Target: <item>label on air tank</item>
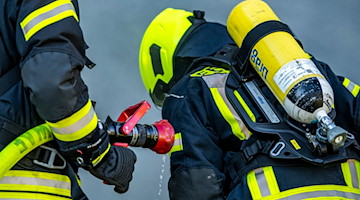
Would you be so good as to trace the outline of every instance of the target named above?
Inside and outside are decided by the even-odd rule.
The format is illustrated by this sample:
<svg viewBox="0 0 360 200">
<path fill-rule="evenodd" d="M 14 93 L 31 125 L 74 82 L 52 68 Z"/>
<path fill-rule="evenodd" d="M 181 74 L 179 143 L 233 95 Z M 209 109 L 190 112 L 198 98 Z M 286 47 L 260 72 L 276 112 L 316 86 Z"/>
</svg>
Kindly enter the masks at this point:
<svg viewBox="0 0 360 200">
<path fill-rule="evenodd" d="M 288 88 L 295 82 L 305 76 L 315 74 L 322 76 L 320 72 L 312 61 L 308 59 L 299 59 L 291 61 L 280 68 L 276 73 L 273 78 L 273 79 L 284 94 Z"/>
</svg>

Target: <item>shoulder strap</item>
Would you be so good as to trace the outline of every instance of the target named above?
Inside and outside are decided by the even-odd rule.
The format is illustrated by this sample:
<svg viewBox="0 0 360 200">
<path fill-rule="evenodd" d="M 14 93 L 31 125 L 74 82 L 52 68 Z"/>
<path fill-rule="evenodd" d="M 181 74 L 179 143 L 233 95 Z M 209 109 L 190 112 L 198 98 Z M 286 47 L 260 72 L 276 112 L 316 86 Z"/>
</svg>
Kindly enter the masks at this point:
<svg viewBox="0 0 360 200">
<path fill-rule="evenodd" d="M 21 67 L 18 66 L 14 67 L 9 71 L 2 76 L 0 78 L 0 96 L 1 96 L 17 83 L 21 80 L 21 75 L 20 68 Z"/>
<path fill-rule="evenodd" d="M 276 32 L 282 31 L 283 32 L 287 32 L 294 36 L 294 35 L 290 29 L 287 25 L 279 21 L 273 20 L 269 21 L 267 21 L 260 24 L 259 24 L 248 33 L 245 37 L 241 46 L 239 54 L 238 53 L 240 60 L 244 63 L 245 63 L 249 55 L 251 50 L 258 41 L 264 37 L 271 33 Z"/>
</svg>

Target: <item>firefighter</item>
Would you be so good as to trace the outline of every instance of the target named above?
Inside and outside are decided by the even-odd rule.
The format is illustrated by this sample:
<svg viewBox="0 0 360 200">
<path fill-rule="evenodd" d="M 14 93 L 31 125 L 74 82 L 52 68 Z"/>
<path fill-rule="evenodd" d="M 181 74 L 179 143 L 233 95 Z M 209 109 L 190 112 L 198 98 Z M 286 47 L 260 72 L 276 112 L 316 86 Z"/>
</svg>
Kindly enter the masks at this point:
<svg viewBox="0 0 360 200">
<path fill-rule="evenodd" d="M 285 158 L 275 158 L 275 143 L 286 136 L 271 131 L 280 130 L 300 141 L 304 135 L 299 134 L 305 125 L 287 118 L 284 112 L 261 79 L 251 74 L 251 68 L 239 68 L 238 49 L 224 25 L 204 20 L 204 12 L 198 11 L 190 12 L 178 9 L 168 8 L 155 17 L 145 31 L 141 44 L 139 55 L 140 70 L 143 82 L 154 104 L 160 107 L 164 119 L 168 119 L 175 129 L 175 142 L 170 155 L 171 176 L 168 183 L 170 200 L 209 199 L 247 200 L 257 199 L 360 199 L 360 188 L 359 179 L 360 175 L 359 146 L 355 143 L 360 140 L 359 113 L 359 86 L 344 77 L 336 76 L 326 64 L 312 57 L 311 59 L 328 80 L 334 91 L 336 115 L 335 123 L 354 135 L 353 143 L 347 146 L 344 155 L 339 155 L 334 147 L 331 156 L 335 161 L 327 160 L 327 153 L 322 156 L 313 151 L 309 154 L 295 154 L 299 157 Z M 264 114 L 264 108 L 257 105 L 242 82 L 249 83 L 251 78 L 257 85 L 259 95 L 268 105 L 267 112 L 272 111 L 278 119 L 286 129 L 270 123 L 261 126 L 263 133 L 256 128 L 260 123 L 269 121 Z M 315 129 L 310 123 L 306 128 L 310 130 Z M 287 151 L 291 156 L 293 151 Z M 309 148 L 303 146 L 304 151 Z"/>
<path fill-rule="evenodd" d="M 82 200 L 87 198 L 79 186 L 80 182 L 77 172 L 79 167 L 86 169 L 93 175 L 108 184 L 113 185 L 116 192 L 123 193 L 127 191 L 131 180 L 137 156 L 129 148 L 111 146 L 106 132 L 99 121 L 88 93 L 88 89 L 80 74 L 84 66 L 92 67 L 94 65 L 85 55 L 86 45 L 79 23 L 79 9 L 77 0 L 42 0 L 36 1 L 20 0 L 5 0 L 0 2 L 0 111 L 0 150 L 22 133 L 38 125 L 45 123 L 51 127 L 55 140 L 37 148 L 22 159 L 0 180 L 0 199 L 71 199 Z"/>
</svg>

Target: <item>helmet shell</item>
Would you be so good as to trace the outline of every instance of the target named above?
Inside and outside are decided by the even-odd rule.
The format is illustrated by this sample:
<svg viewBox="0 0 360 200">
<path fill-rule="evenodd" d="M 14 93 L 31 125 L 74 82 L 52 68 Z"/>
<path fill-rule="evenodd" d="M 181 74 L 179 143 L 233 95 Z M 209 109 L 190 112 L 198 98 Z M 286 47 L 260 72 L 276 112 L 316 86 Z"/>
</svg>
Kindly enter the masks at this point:
<svg viewBox="0 0 360 200">
<path fill-rule="evenodd" d="M 177 81 L 185 74 L 194 59 L 201 57 L 212 55 L 218 50 L 226 44 L 230 43 L 234 43 L 227 31 L 225 26 L 217 23 L 206 22 L 204 18 L 204 12 L 200 11 L 189 12 L 184 10 L 179 9 L 167 8 L 160 13 L 155 17 L 147 28 L 142 39 L 139 54 L 139 67 L 144 86 L 149 93 L 151 98 L 155 105 L 161 107 L 166 95 Z"/>
</svg>

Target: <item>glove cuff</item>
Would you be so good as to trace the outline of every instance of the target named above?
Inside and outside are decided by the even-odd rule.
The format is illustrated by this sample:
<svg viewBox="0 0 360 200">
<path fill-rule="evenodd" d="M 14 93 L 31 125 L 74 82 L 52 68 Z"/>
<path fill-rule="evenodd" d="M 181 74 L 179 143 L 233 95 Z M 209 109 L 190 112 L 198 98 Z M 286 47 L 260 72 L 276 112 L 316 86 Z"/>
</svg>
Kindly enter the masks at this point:
<svg viewBox="0 0 360 200">
<path fill-rule="evenodd" d="M 61 151 L 64 156 L 74 164 L 78 166 L 82 167 L 87 170 L 89 170 L 97 166 L 100 162 L 106 158 L 111 146 L 109 142 L 109 138 L 106 132 L 102 129 L 96 128 L 93 132 L 84 138 L 76 141 L 70 142 L 57 141 L 59 145 Z"/>
<path fill-rule="evenodd" d="M 134 164 L 136 161 L 136 157 L 135 153 L 131 150 L 127 148 L 116 146 L 112 146 L 105 161 L 101 163 L 96 167 L 90 170 L 89 170 L 91 174 L 103 180 L 110 185 L 115 185 L 115 191 L 119 193 L 123 193 L 127 191 L 129 186 L 129 183 L 132 179 L 132 174 L 134 170 Z"/>
</svg>

